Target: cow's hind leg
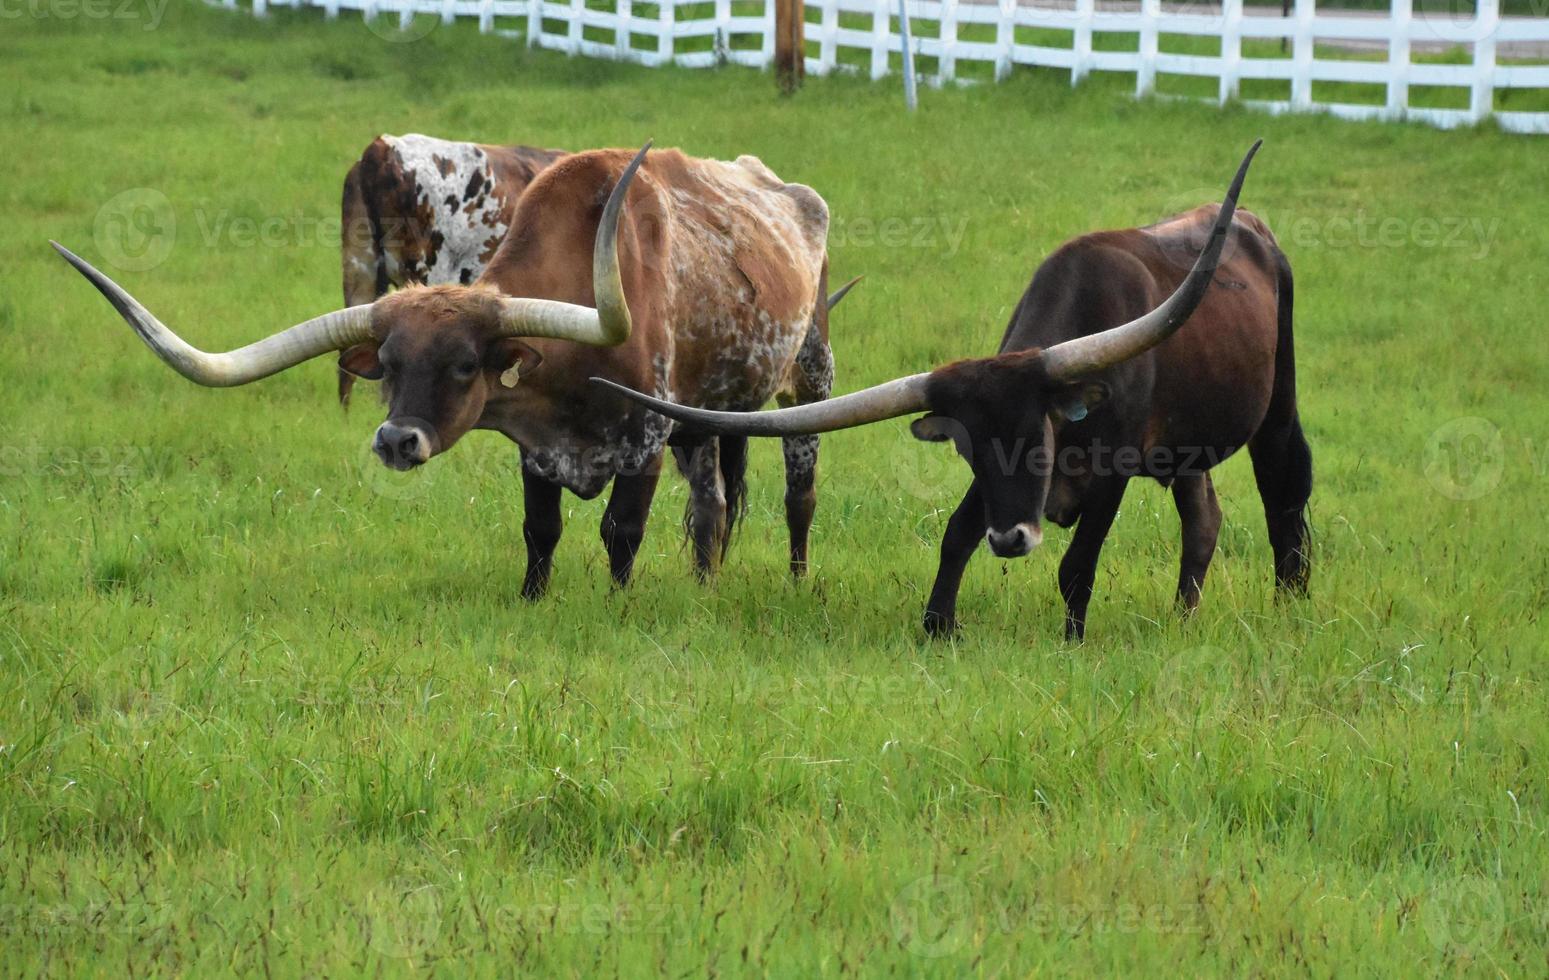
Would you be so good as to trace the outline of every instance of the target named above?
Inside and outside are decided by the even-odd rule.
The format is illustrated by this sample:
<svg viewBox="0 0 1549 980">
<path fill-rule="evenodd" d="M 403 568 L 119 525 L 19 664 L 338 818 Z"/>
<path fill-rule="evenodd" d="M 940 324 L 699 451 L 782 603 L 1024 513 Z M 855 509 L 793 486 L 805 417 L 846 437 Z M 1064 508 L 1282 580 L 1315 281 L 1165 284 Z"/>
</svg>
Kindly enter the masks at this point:
<svg viewBox="0 0 1549 980">
<path fill-rule="evenodd" d="M 815 482 L 820 440 L 816 434 L 783 438 L 783 447 L 786 475 L 785 505 L 790 545 L 790 570 L 798 578 L 806 572 L 808 561 L 808 541 L 816 504 Z M 815 322 L 808 332 L 795 362 L 791 392 L 778 398 L 782 406 L 811 403 L 828 399 L 832 389 L 834 370 L 832 351 Z"/>
<path fill-rule="evenodd" d="M 940 562 L 934 585 L 926 606 L 923 623 L 925 631 L 933 637 L 950 636 L 956 629 L 956 604 L 963 573 L 971 557 L 985 537 L 987 524 L 983 501 L 976 482 L 970 487 L 948 523 L 940 548 Z"/>
<path fill-rule="evenodd" d="M 681 471 L 689 483 L 689 499 L 685 515 L 685 524 L 693 549 L 695 574 L 703 581 L 715 572 L 724 553 L 725 540 L 728 530 L 728 501 L 721 461 L 721 447 L 717 438 L 706 438 L 688 445 L 674 446 L 674 455 Z"/>
<path fill-rule="evenodd" d="M 660 475 L 660 457 L 649 462 L 644 470 L 637 474 L 621 474 L 615 478 L 611 495 L 601 523 L 601 536 L 609 558 L 610 572 L 615 583 L 621 587 L 629 584 L 636 556 L 643 540 L 645 526 Z"/>
<path fill-rule="evenodd" d="M 1180 609 L 1187 615 L 1198 607 L 1202 588 L 1216 547 L 1222 519 L 1221 511 L 1210 475 L 1206 472 L 1179 476 L 1173 484 L 1173 496 L 1181 520 L 1182 548 L 1177 596 Z"/>
<path fill-rule="evenodd" d="M 1270 542 L 1273 550 L 1276 584 L 1281 593 L 1306 594 L 1310 577 L 1309 538 L 1306 510 L 1312 487 L 1312 463 L 1310 451 L 1297 417 L 1293 412 L 1288 420 L 1272 425 L 1268 420 L 1248 445 L 1257 484 L 1263 503 Z"/>
<path fill-rule="evenodd" d="M 522 592 L 523 597 L 529 600 L 537 600 L 545 594 L 551 577 L 554 553 L 562 534 L 561 486 L 528 472 L 524 466 L 522 475 L 524 500 L 523 535 L 527 553 L 527 567 Z"/>
</svg>

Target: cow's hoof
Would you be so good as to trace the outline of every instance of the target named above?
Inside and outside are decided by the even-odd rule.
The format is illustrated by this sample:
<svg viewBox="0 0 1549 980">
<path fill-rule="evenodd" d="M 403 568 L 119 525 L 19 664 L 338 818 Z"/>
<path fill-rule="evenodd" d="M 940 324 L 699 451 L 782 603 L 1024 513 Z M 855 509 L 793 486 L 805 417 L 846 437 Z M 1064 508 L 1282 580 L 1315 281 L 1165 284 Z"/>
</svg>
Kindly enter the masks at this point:
<svg viewBox="0 0 1549 980">
<path fill-rule="evenodd" d="M 940 613 L 932 610 L 927 610 L 923 618 L 923 627 L 927 635 L 933 639 L 945 639 L 950 638 L 958 632 L 958 623 L 954 615 Z"/>
</svg>

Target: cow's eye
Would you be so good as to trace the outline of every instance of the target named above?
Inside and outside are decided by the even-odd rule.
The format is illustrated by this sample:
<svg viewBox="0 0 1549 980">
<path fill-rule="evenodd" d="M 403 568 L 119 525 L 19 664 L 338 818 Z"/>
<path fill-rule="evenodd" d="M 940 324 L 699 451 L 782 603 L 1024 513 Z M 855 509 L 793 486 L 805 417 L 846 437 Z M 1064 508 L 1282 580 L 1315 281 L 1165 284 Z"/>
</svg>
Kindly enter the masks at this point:
<svg viewBox="0 0 1549 980">
<path fill-rule="evenodd" d="M 458 378 L 464 380 L 471 380 L 473 376 L 477 373 L 478 367 L 477 363 L 473 361 L 466 361 L 461 363 L 455 368 L 455 372 Z"/>
</svg>

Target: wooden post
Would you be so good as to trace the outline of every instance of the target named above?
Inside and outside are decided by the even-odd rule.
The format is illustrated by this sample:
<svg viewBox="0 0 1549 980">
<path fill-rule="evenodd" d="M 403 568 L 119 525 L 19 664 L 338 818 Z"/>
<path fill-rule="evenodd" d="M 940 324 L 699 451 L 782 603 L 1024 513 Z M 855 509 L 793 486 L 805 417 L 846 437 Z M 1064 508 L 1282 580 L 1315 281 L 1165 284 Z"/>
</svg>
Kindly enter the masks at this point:
<svg viewBox="0 0 1549 980">
<path fill-rule="evenodd" d="M 804 0 L 772 0 L 775 6 L 775 66 L 778 83 L 782 94 L 791 94 L 799 87 L 804 75 L 805 46 L 804 41 Z"/>
</svg>

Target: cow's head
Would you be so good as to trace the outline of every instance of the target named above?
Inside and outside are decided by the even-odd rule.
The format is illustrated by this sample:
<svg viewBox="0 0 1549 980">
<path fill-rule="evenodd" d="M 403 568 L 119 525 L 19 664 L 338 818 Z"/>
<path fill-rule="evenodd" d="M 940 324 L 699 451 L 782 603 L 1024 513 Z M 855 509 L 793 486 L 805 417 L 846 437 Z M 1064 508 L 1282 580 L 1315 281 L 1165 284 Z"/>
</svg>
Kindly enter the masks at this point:
<svg viewBox="0 0 1549 980">
<path fill-rule="evenodd" d="M 1181 327 L 1201 302 L 1213 276 L 1246 173 L 1259 144 L 1255 143 L 1244 159 L 1230 187 L 1203 251 L 1178 289 L 1157 308 L 1130 323 L 1050 347 L 960 362 L 820 403 L 757 413 L 716 412 L 676 405 L 600 379 L 593 379 L 674 419 L 710 434 L 784 436 L 822 433 L 923 411 L 929 413 L 913 422 L 912 432 L 921 440 L 951 442 L 969 464 L 985 504 L 988 543 L 1002 557 L 1024 556 L 1041 542 L 1041 522 L 1051 482 L 1055 432 L 1065 423 L 1080 420 L 1108 395 L 1107 387 L 1095 378 L 1105 370 L 1156 346 Z"/>
<path fill-rule="evenodd" d="M 929 413 L 911 423 L 911 433 L 921 441 L 950 443 L 970 466 L 984 504 L 988 545 L 997 556 L 1008 558 L 1025 556 L 1042 542 L 1041 523 L 1053 473 L 1057 430 L 1069 421 L 1078 421 L 1109 395 L 1106 383 L 1049 377 L 1041 350 L 951 364 L 928 375 L 927 393 Z"/>
<path fill-rule="evenodd" d="M 600 346 L 620 345 L 632 331 L 617 254 L 617 225 L 629 184 L 650 146 L 646 144 L 623 171 L 604 205 L 594 242 L 592 280 L 595 308 L 548 300 L 511 297 L 480 286 L 415 287 L 309 320 L 233 352 L 210 354 L 188 345 L 113 281 L 56 242 L 55 248 L 100 290 L 152 350 L 185 378 L 212 387 L 230 387 L 258 380 L 325 353 L 340 351 L 340 366 L 358 377 L 385 381 L 389 414 L 374 438 L 374 449 L 386 466 L 408 469 L 449 448 L 477 422 L 493 389 L 513 385 L 522 371 L 536 367 L 538 354 L 518 338 L 553 338 Z"/>
<path fill-rule="evenodd" d="M 514 385 L 542 361 L 538 352 L 503 328 L 501 295 L 490 289 L 455 286 L 410 287 L 377 300 L 372 311 L 373 338 L 340 351 L 339 367 L 357 377 L 382 383 L 388 415 L 373 438 L 373 451 L 389 468 L 407 470 L 450 448 L 477 423 L 492 392 Z"/>
</svg>

